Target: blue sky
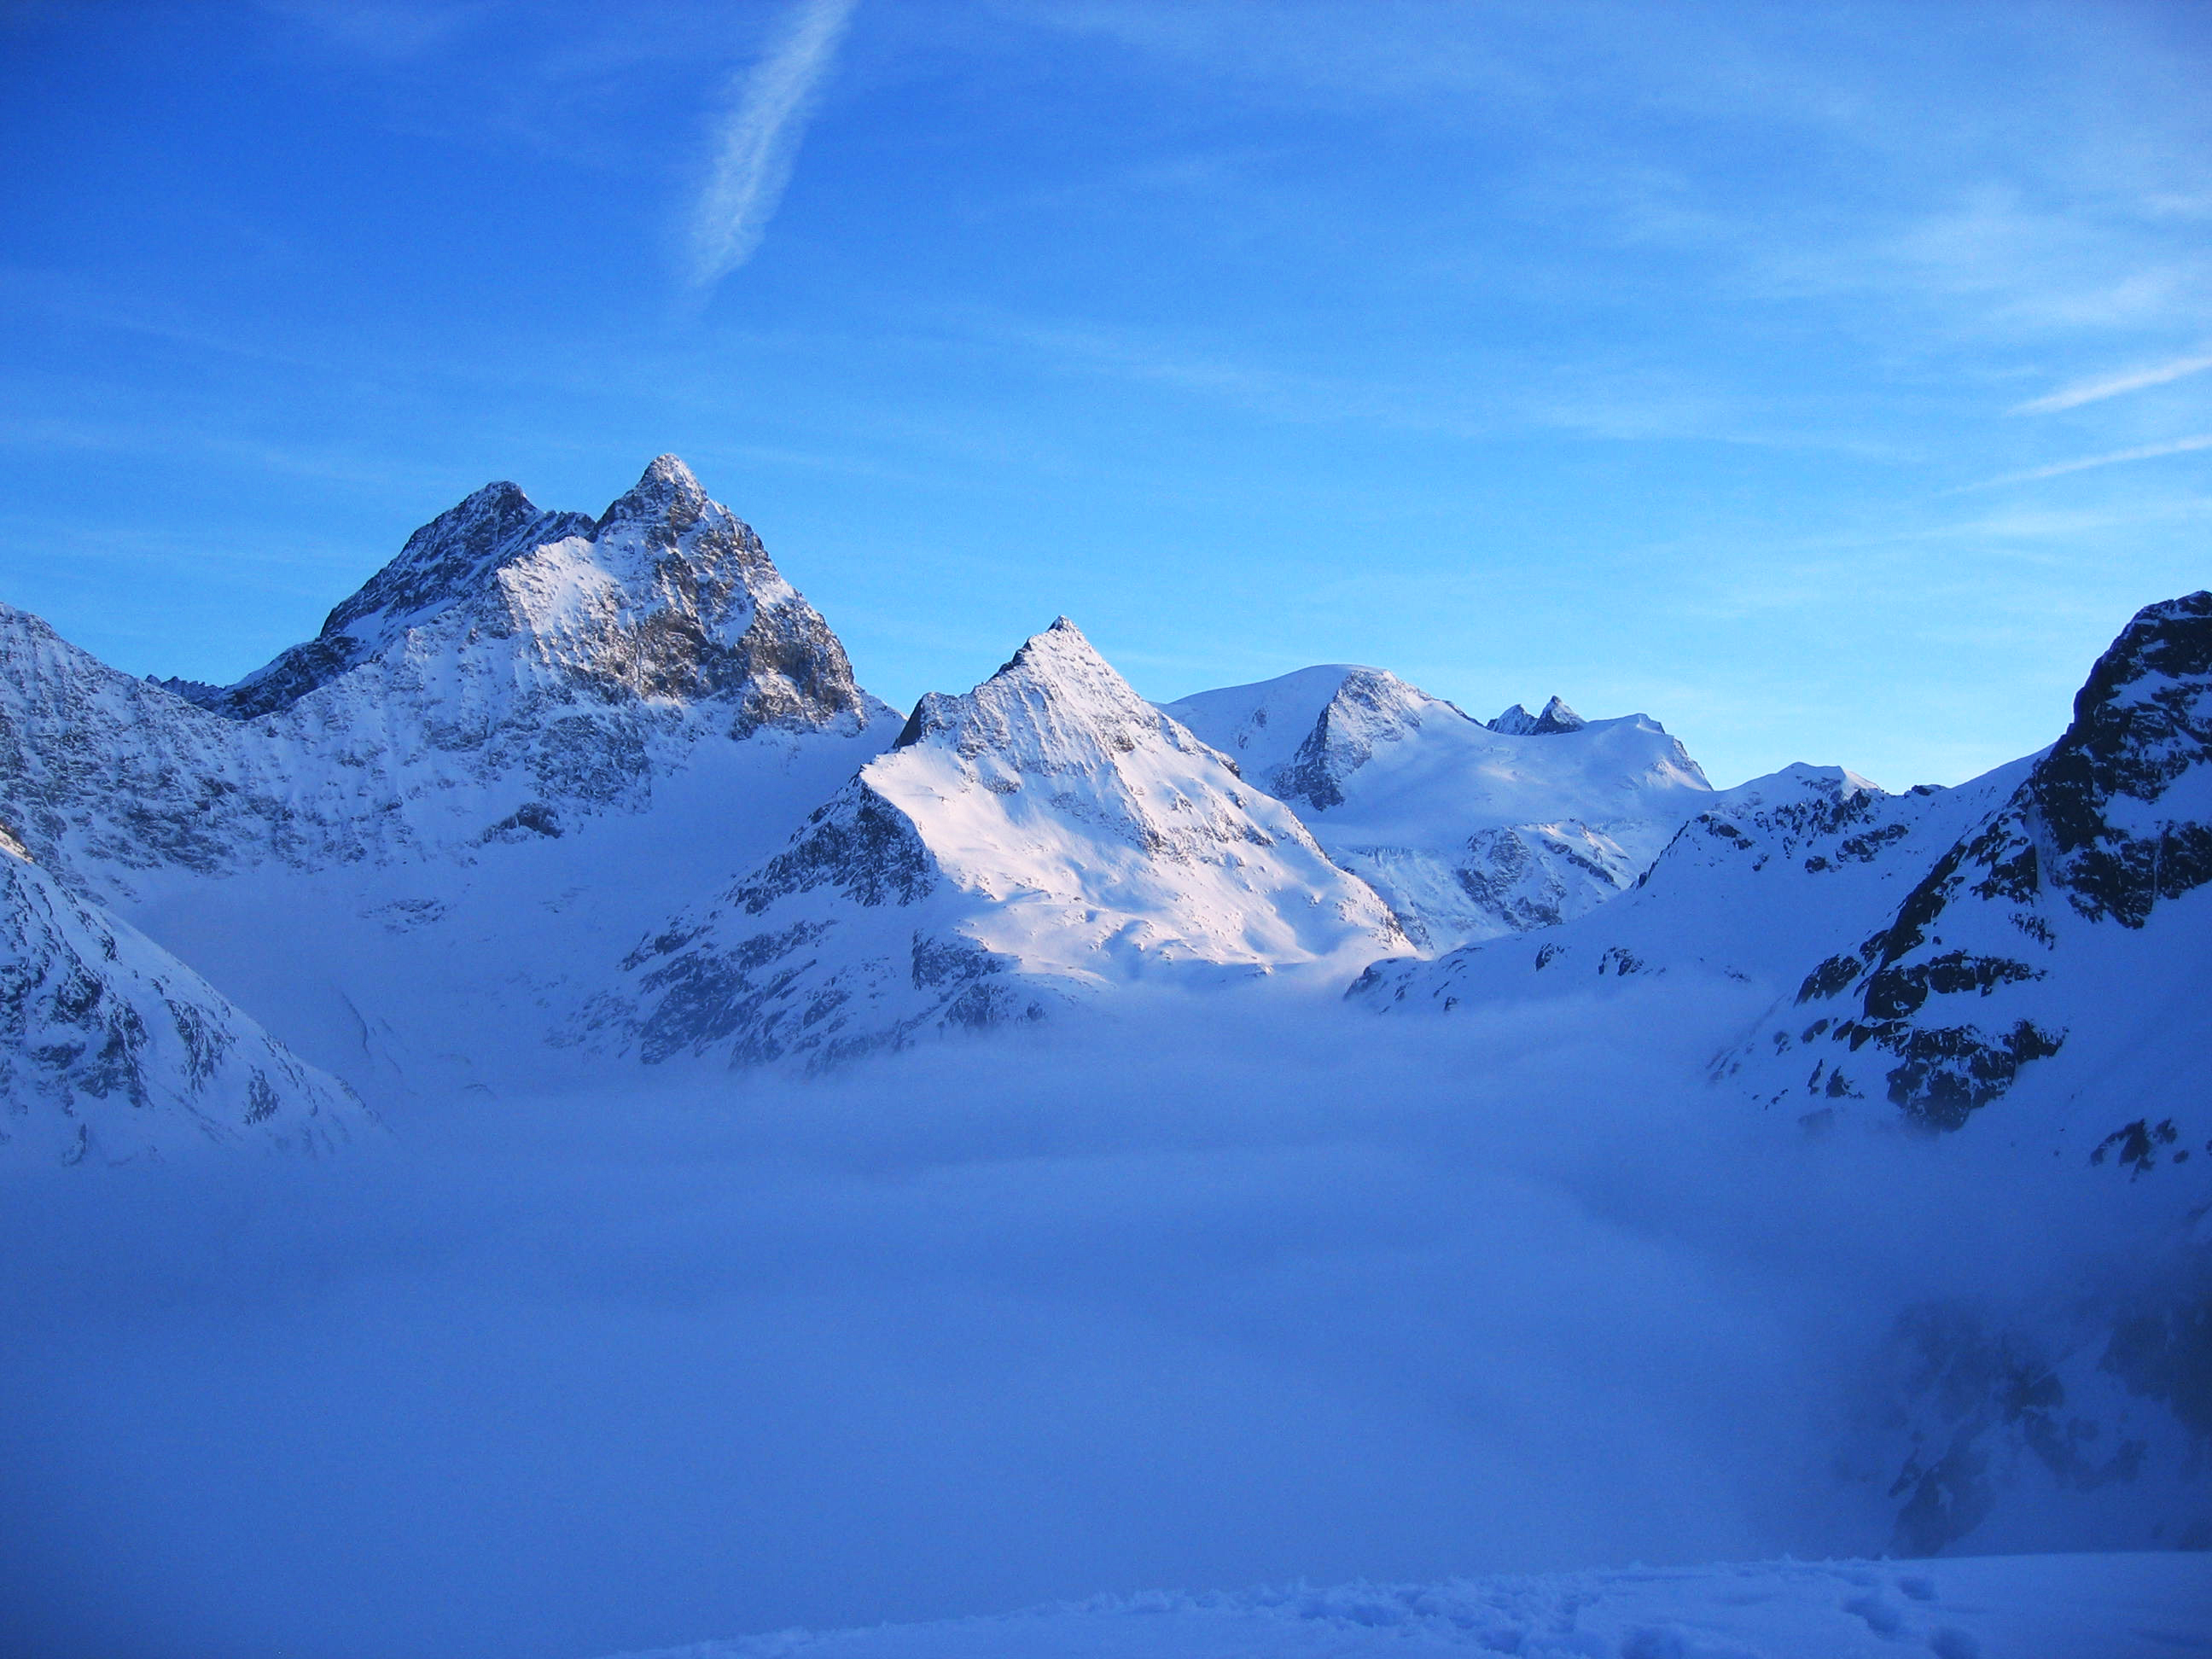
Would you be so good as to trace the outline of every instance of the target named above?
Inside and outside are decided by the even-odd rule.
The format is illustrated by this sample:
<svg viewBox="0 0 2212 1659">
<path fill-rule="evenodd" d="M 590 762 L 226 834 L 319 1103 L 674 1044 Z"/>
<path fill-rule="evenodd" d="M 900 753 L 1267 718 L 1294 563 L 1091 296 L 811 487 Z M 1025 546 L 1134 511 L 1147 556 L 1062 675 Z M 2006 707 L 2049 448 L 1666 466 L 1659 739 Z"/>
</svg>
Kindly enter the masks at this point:
<svg viewBox="0 0 2212 1659">
<path fill-rule="evenodd" d="M 122 668 L 228 681 L 307 634 L 419 523 L 491 477 L 514 477 L 544 505 L 597 511 L 660 451 L 682 453 L 825 612 L 879 696 L 963 689 L 1063 611 L 1148 695 L 1164 698 L 1332 659 L 1382 665 L 1481 714 L 1559 692 L 1587 714 L 1652 713 L 1725 783 L 1797 758 L 1845 763 L 1893 787 L 1960 779 L 2054 737 L 2089 660 L 2138 605 L 2212 581 L 2212 10 L 2194 5 L 1455 3 L 1453 0 L 863 0 L 653 5 L 17 3 L 0 10 L 0 592 Z"/>
</svg>

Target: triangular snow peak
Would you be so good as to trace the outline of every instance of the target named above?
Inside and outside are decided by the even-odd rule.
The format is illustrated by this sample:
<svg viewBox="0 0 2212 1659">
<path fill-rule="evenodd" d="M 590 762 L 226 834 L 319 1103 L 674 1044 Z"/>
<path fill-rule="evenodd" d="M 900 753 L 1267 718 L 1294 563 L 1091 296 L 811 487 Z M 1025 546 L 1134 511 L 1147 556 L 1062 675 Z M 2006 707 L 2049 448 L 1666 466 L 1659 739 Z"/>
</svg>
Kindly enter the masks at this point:
<svg viewBox="0 0 2212 1659">
<path fill-rule="evenodd" d="M 1176 935 L 1207 959 L 1267 961 L 1330 954 L 1334 939 L 1279 938 L 1260 918 L 1279 915 L 1284 896 L 1296 891 L 1299 905 L 1324 889 L 1358 908 L 1373 896 L 1329 864 L 1299 820 L 1281 804 L 1244 782 L 1222 756 L 1138 695 L 1065 617 L 1030 641 L 994 676 L 964 696 L 926 696 L 894 750 L 864 770 L 864 781 L 915 821 L 952 877 L 994 895 L 1012 880 L 1089 905 L 1109 895 Z M 1201 896 L 1211 869 L 1235 890 Z"/>
<path fill-rule="evenodd" d="M 966 756 L 997 752 L 1024 770 L 1097 769 L 1158 732 L 1164 722 L 1102 657 L 1073 622 L 1063 615 L 1046 631 L 1030 638 L 993 677 L 962 697 L 927 693 L 917 705 L 896 746 L 902 749 L 921 743 L 948 744 Z"/>
<path fill-rule="evenodd" d="M 927 1030 L 1036 1017 L 1059 1001 L 1121 980 L 1161 974 L 1203 979 L 1300 966 L 1349 976 L 1365 955 L 1405 948 L 1386 907 L 1367 885 L 1332 865 L 1286 806 L 1243 783 L 1224 757 L 1141 699 L 1064 617 L 969 694 L 925 697 L 895 749 L 870 763 L 789 844 L 705 913 L 680 918 L 631 957 L 631 1030 L 646 1057 L 720 1048 L 739 1060 L 828 1060 L 909 1042 Z"/>
</svg>

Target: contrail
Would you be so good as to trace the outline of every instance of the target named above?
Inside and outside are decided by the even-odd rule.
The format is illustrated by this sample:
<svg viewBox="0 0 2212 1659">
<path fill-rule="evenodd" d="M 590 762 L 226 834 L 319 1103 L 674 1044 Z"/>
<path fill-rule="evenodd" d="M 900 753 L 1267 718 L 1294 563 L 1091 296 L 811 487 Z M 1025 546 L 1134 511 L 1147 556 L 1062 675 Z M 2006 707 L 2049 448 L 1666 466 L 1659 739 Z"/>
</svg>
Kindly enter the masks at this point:
<svg viewBox="0 0 2212 1659">
<path fill-rule="evenodd" d="M 744 264 L 757 249 L 789 179 L 814 96 L 832 62 L 857 0 L 799 0 L 788 14 L 774 48 L 741 79 L 732 106 L 721 125 L 714 172 L 699 201 L 693 219 L 691 284 L 702 290 Z"/>
<path fill-rule="evenodd" d="M 2042 414 L 2066 410 L 2143 388 L 2164 384 L 2212 368 L 2212 354 L 2178 359 L 2161 365 L 2098 380 L 2076 384 L 2012 408 L 2007 412 L 2013 415 Z"/>
<path fill-rule="evenodd" d="M 2212 448 L 2212 434 L 2204 434 L 2005 475 L 1941 493 L 1954 495 L 2050 478 L 2096 468 Z"/>
</svg>

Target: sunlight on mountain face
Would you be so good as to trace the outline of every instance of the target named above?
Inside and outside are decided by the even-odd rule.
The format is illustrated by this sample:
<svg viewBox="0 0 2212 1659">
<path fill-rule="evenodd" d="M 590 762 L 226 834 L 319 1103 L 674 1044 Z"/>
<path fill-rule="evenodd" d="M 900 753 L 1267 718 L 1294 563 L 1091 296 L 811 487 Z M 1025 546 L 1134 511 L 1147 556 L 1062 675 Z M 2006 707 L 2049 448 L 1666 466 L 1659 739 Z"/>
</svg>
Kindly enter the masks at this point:
<svg viewBox="0 0 2212 1659">
<path fill-rule="evenodd" d="M 839 641 L 742 524 L 667 456 L 600 517 L 549 513 L 494 484 L 429 524 L 311 641 L 230 688 L 130 679 L 18 611 L 0 615 L 7 1076 L 4 1500 L 23 1541 L 0 1571 L 21 1643 L 42 1654 L 592 1654 L 747 1631 L 945 1620 L 1104 1592 L 1358 1578 L 1425 1589 L 1176 1597 L 822 1638 L 836 1653 L 1356 1651 L 1368 1640 L 1583 1653 L 1808 1652 L 1848 1638 L 1994 1655 L 2021 1629 L 2084 1655 L 2206 1626 L 2202 1581 L 2149 1557 L 2033 1582 L 1989 1561 L 1455 1584 L 1468 1575 L 1723 1559 L 2168 1550 L 2209 1544 L 2201 989 L 2212 970 L 2212 594 L 2150 605 L 2098 663 L 2055 745 L 1960 787 L 1891 795 L 1843 767 L 1800 766 L 1721 792 L 1655 720 L 1516 707 L 1487 725 L 1382 671 L 1337 665 L 1152 706 L 1061 617 L 975 689 L 896 714 L 858 687 Z"/>
</svg>

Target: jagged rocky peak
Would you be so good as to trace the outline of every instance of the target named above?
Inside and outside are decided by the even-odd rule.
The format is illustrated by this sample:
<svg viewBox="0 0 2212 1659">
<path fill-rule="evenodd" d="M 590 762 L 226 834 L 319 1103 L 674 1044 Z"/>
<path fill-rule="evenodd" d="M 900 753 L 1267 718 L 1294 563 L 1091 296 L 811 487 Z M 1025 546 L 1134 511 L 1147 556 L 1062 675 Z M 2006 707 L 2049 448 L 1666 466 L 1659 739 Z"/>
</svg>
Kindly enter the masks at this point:
<svg viewBox="0 0 2212 1659">
<path fill-rule="evenodd" d="M 663 454 L 600 516 L 540 510 L 514 483 L 490 483 L 412 534 L 398 556 L 331 613 L 319 635 L 212 697 L 178 686 L 179 696 L 241 720 L 279 711 L 371 659 L 456 654 L 472 660 L 501 660 L 525 693 L 581 694 L 609 702 L 722 701 L 735 703 L 738 735 L 768 724 L 818 726 L 870 713 L 842 647 L 817 611 L 781 576 L 752 529 L 709 497 L 680 459 Z"/>
<path fill-rule="evenodd" d="M 1492 731 L 1509 736 L 1535 736 L 1559 734 L 1580 730 L 1588 723 L 1555 695 L 1546 703 L 1540 713 L 1532 715 L 1519 702 L 1510 706 L 1486 725 Z"/>
<path fill-rule="evenodd" d="M 1735 1054 L 1728 1063 L 1769 1084 L 1777 1070 L 1799 1072 L 1769 1097 L 1778 1103 L 1793 1091 L 1840 1099 L 1878 1092 L 1925 1127 L 1954 1130 L 2015 1087 L 2025 1067 L 2057 1054 L 2079 1036 L 2073 1024 L 2085 1009 L 2092 1045 L 2172 995 L 2172 951 L 2191 938 L 2187 923 L 2138 944 L 2160 909 L 2212 883 L 2212 592 L 2201 592 L 2141 611 L 2090 672 L 2066 732 L 1996 811 L 1956 838 L 1877 928 L 1812 968 L 1772 1037 L 1774 1053 Z M 2148 1032 L 2136 1048 L 2164 1040 L 2161 1030 Z"/>
<path fill-rule="evenodd" d="M 2051 880 L 2066 890 L 2072 907 L 2088 919 L 2113 918 L 2131 927 L 2142 926 L 2154 905 L 2212 882 L 2212 592 L 2202 591 L 2142 610 L 2099 660 L 2076 697 L 2072 724 L 2032 775 L 2028 789 L 2048 837 Z"/>
</svg>

